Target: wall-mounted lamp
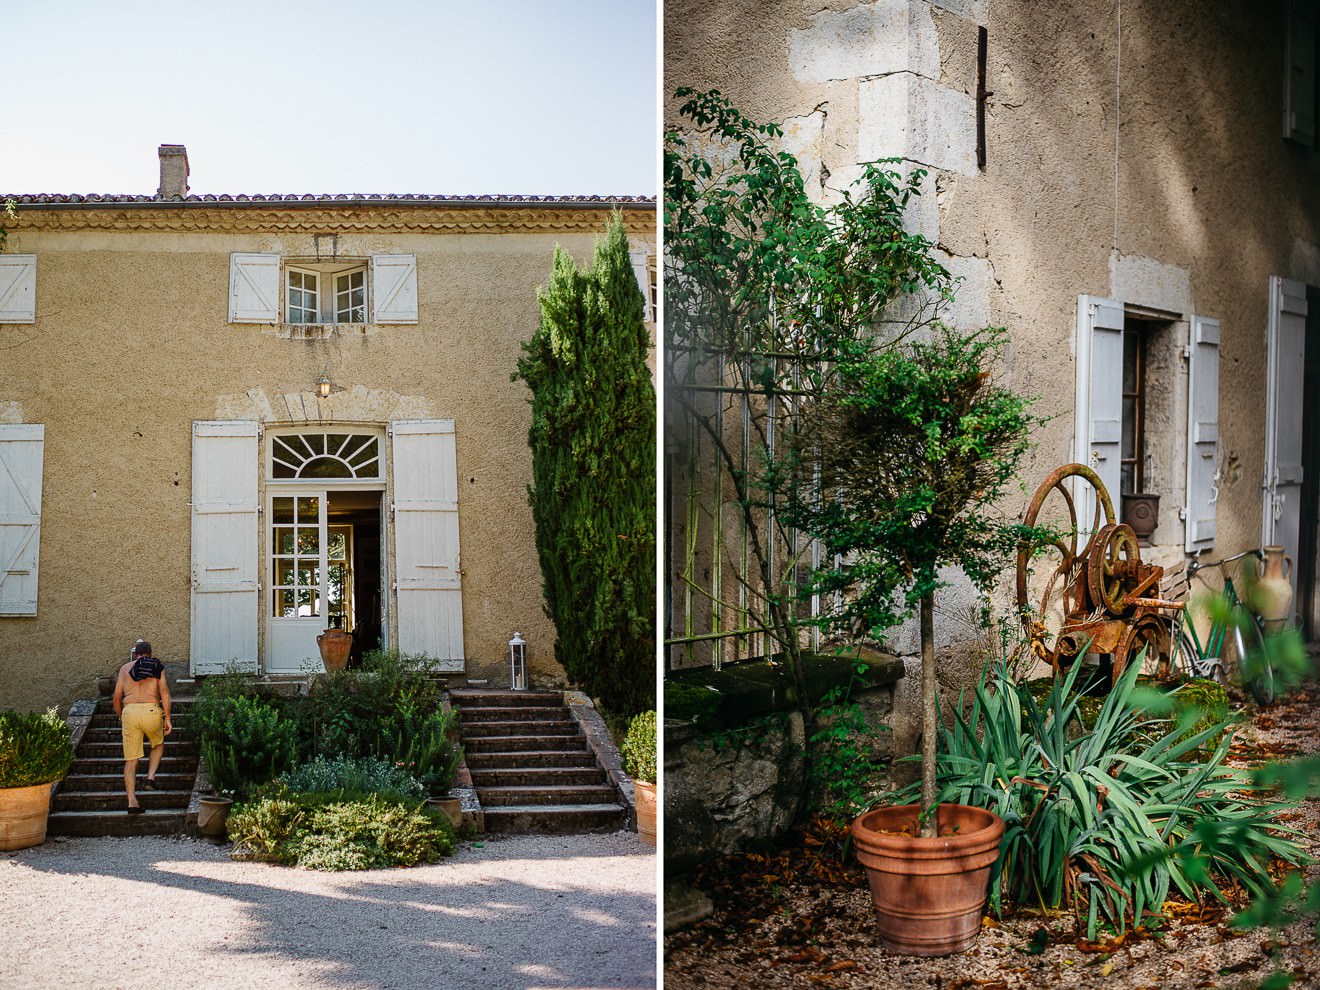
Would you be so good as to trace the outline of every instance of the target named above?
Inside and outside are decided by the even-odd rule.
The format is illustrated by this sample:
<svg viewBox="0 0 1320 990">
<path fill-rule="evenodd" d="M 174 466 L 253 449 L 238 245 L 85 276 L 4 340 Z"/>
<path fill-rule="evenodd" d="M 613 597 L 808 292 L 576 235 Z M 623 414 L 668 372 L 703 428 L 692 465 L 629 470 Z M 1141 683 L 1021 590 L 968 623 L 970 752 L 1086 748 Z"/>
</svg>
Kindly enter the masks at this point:
<svg viewBox="0 0 1320 990">
<path fill-rule="evenodd" d="M 511 690 L 525 690 L 527 686 L 526 655 L 526 643 L 520 632 L 516 631 L 509 642 L 511 671 Z"/>
<path fill-rule="evenodd" d="M 328 375 L 323 375 L 316 381 L 319 397 L 323 399 L 328 399 L 332 390 L 332 383 Z"/>
</svg>

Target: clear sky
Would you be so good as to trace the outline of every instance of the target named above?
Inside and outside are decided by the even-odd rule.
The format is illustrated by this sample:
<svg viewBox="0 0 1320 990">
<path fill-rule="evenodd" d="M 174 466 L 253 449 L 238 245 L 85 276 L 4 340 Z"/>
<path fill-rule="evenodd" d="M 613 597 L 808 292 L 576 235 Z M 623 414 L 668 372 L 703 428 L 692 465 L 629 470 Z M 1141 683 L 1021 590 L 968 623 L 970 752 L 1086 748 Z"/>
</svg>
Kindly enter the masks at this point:
<svg viewBox="0 0 1320 990">
<path fill-rule="evenodd" d="M 163 142 L 188 146 L 191 193 L 655 194 L 657 189 L 656 0 L 62 0 L 4 2 L 3 109 L 0 113 L 0 193 L 155 193 L 159 180 L 156 147 Z"/>
</svg>

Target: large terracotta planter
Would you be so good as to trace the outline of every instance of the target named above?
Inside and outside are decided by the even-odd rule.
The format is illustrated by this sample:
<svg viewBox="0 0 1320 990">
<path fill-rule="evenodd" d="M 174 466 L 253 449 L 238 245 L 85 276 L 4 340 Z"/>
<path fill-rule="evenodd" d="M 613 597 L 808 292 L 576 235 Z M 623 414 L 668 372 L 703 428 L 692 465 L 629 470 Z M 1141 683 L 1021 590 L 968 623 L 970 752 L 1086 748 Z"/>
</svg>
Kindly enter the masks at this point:
<svg viewBox="0 0 1320 990">
<path fill-rule="evenodd" d="M 854 821 L 851 828 L 859 861 L 866 869 L 881 939 L 886 947 L 896 953 L 921 956 L 938 956 L 963 952 L 972 945 L 980 930 L 991 868 L 997 859 L 1005 822 L 987 809 L 945 803 L 938 808 L 938 837 L 924 839 L 917 834 L 918 805 L 908 805 L 873 809 Z"/>
<path fill-rule="evenodd" d="M 634 781 L 634 791 L 639 839 L 644 843 L 654 846 L 656 842 L 656 822 L 657 788 L 655 783 L 648 783 L 640 781 Z"/>
<path fill-rule="evenodd" d="M 227 841 L 227 818 L 232 806 L 232 799 L 211 794 L 200 798 L 197 827 L 204 837 L 218 845 Z"/>
<path fill-rule="evenodd" d="M 352 645 L 352 635 L 340 629 L 330 628 L 317 636 L 317 643 L 326 672 L 342 670 L 346 667 Z"/>
<path fill-rule="evenodd" d="M 52 786 L 49 782 L 29 786 L 9 788 L 0 788 L 0 851 L 13 851 L 41 844 L 45 841 Z"/>
<path fill-rule="evenodd" d="M 1277 545 L 1263 547 L 1263 558 L 1260 564 L 1258 576 L 1251 582 L 1248 594 L 1252 608 L 1261 619 L 1266 632 L 1276 632 L 1285 627 L 1292 615 L 1293 590 L 1290 579 L 1292 571 L 1293 560 L 1285 555 L 1285 547 Z"/>
<path fill-rule="evenodd" d="M 462 804 L 460 798 L 452 797 L 432 797 L 427 799 L 427 804 L 447 817 L 456 833 L 462 827 Z"/>
</svg>

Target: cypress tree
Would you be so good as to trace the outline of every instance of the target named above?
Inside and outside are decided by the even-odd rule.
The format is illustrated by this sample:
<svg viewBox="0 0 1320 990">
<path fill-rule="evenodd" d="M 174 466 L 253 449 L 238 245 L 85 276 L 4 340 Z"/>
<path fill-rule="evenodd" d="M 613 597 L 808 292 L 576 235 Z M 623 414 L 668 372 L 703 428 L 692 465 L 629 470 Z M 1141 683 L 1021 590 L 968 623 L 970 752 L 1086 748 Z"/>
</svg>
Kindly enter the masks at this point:
<svg viewBox="0 0 1320 990">
<path fill-rule="evenodd" d="M 590 268 L 581 268 L 561 248 L 556 248 L 549 284 L 537 293 L 542 313 L 534 336 L 524 344 L 515 379 L 522 379 L 531 390 L 533 483 L 528 491 L 535 524 L 546 611 L 556 626 L 555 656 L 572 681 L 613 713 L 628 715 L 655 707 L 655 395 L 646 357 L 649 340 L 644 321 L 644 302 L 632 268 L 622 219 L 615 214 L 603 241 L 598 239 Z"/>
</svg>

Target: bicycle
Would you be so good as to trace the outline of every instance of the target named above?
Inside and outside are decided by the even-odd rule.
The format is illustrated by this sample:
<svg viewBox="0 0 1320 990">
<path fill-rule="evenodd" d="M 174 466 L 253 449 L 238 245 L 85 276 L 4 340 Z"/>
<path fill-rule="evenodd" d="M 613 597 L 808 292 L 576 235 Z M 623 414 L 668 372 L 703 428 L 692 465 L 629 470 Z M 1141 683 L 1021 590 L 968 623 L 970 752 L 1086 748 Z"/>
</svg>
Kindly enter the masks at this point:
<svg viewBox="0 0 1320 990">
<path fill-rule="evenodd" d="M 1259 704 L 1270 705 L 1276 698 L 1275 673 L 1270 662 L 1261 619 L 1247 608 L 1238 594 L 1232 575 L 1226 566 L 1248 557 L 1263 560 L 1262 550 L 1253 549 L 1215 561 L 1204 562 L 1192 561 L 1187 564 L 1188 592 L 1192 581 L 1205 568 L 1218 567 L 1223 578 L 1223 589 L 1218 596 L 1225 608 L 1212 610 L 1213 620 L 1203 645 L 1194 624 L 1184 620 L 1185 612 L 1180 612 L 1173 618 L 1170 643 L 1172 668 L 1176 674 L 1212 679 L 1222 684 L 1228 679 L 1222 655 L 1225 642 L 1231 637 L 1243 685 Z"/>
</svg>

